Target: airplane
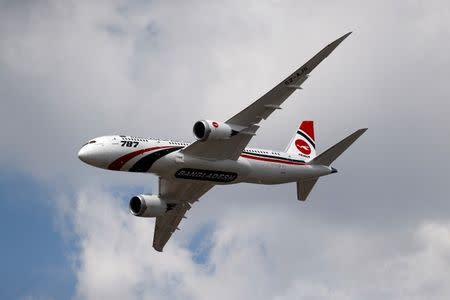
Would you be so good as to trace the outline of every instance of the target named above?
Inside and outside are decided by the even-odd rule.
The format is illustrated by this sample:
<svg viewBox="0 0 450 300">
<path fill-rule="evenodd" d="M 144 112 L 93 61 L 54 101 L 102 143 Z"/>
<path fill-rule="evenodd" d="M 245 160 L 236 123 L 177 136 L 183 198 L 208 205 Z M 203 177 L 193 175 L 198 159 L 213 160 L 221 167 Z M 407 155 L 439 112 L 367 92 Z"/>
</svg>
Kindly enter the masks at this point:
<svg viewBox="0 0 450 300">
<path fill-rule="evenodd" d="M 310 72 L 332 52 L 352 32 L 349 32 L 328 45 L 302 66 L 260 98 L 225 122 L 213 120 L 201 120 L 194 123 L 193 131 L 196 141 L 190 143 L 167 140 L 121 135 L 104 136 L 92 139 L 80 148 L 78 155 L 80 160 L 92 166 L 109 170 L 131 172 L 151 173 L 159 176 L 159 191 L 157 195 L 144 194 L 133 196 L 129 202 L 129 211 L 135 216 L 147 218 L 156 218 L 153 242 L 153 248 L 161 253 L 164 247 L 194 202 L 198 201 L 203 195 L 216 185 L 224 185 L 240 183 L 269 184 L 296 183 L 298 200 L 305 201 L 319 178 L 337 172 L 331 165 L 345 150 L 365 132 L 367 128 L 359 129 L 321 154 L 316 156 L 314 122 L 309 120 L 301 122 L 292 139 L 284 151 L 269 150 L 256 148 L 247 148 L 249 141 L 255 136 L 261 121 L 267 119 L 274 111 L 281 109 L 281 105 L 294 91 L 298 90 L 308 77 Z"/>
</svg>

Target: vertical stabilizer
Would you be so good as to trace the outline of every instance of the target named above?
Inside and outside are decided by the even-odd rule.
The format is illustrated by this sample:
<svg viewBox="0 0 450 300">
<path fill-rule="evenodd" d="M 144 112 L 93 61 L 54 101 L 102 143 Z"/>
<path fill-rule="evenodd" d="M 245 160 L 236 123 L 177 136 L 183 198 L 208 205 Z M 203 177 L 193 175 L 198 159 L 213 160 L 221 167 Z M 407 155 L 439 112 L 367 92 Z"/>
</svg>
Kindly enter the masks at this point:
<svg viewBox="0 0 450 300">
<path fill-rule="evenodd" d="M 309 161 L 316 157 L 315 139 L 314 130 L 314 121 L 304 121 L 300 123 L 300 124 L 294 136 L 288 146 L 285 152 L 289 154 L 305 160 L 305 161 Z"/>
</svg>

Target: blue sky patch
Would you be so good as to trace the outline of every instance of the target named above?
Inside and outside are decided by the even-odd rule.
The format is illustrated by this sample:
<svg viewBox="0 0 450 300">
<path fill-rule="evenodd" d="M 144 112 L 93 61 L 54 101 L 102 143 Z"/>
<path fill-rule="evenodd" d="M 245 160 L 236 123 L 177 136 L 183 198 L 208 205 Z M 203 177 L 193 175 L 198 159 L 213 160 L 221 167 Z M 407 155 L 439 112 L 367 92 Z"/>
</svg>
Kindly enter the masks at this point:
<svg viewBox="0 0 450 300">
<path fill-rule="evenodd" d="M 192 258 L 195 263 L 204 265 L 208 263 L 211 250 L 213 245 L 212 236 L 214 229 L 214 224 L 207 223 L 202 226 L 197 231 L 192 238 L 189 244 L 188 248 L 192 254 Z"/>
<path fill-rule="evenodd" d="M 61 236 L 54 227 L 54 209 L 51 205 L 49 191 L 29 177 L 11 172 L 4 171 L 0 173 L 0 210 L 2 214 L 2 220 L 0 228 L 1 243 L 0 252 L 0 264 L 2 268 L 0 275 L 1 284 L 0 293 L 0 299 L 15 299 L 30 295 L 38 295 L 45 298 L 69 298 L 73 295 L 76 280 L 71 267 L 71 261 L 65 254 L 68 246 L 63 240 Z"/>
</svg>

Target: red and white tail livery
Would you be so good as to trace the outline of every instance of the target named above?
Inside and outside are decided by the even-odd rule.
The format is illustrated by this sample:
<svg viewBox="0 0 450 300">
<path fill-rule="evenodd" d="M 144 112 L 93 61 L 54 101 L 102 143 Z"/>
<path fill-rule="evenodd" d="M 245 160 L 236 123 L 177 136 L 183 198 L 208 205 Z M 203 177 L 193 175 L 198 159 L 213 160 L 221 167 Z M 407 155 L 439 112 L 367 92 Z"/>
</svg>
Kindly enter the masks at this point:
<svg viewBox="0 0 450 300">
<path fill-rule="evenodd" d="M 289 153 L 287 154 L 298 156 L 302 158 L 306 161 L 309 161 L 316 157 L 315 137 L 314 130 L 314 121 L 303 121 L 299 126 L 299 127 L 287 148 L 285 152 Z"/>
</svg>

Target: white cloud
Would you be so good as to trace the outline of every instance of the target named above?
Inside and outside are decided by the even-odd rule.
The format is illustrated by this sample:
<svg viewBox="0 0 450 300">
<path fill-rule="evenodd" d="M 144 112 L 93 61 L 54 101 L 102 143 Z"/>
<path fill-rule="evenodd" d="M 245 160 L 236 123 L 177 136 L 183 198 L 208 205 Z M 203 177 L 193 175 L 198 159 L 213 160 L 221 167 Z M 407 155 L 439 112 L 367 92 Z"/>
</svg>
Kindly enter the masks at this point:
<svg viewBox="0 0 450 300">
<path fill-rule="evenodd" d="M 151 249 L 151 244 L 154 220 L 134 217 L 127 213 L 120 200 L 101 190 L 85 189 L 77 195 L 70 215 L 78 242 L 78 247 L 74 254 L 76 259 L 77 297 L 90 299 L 107 298 L 115 299 L 126 298 L 165 299 L 171 298 L 214 299 L 246 299 L 250 298 L 271 299 L 321 299 L 329 296 L 338 299 L 421 299 L 431 297 L 435 299 L 447 299 L 450 295 L 448 267 L 450 269 L 450 222 L 439 221 L 425 222 L 416 226 L 407 232 L 387 232 L 360 230 L 335 224 L 326 224 L 314 218 L 299 218 L 296 213 L 282 207 L 274 209 L 268 204 L 253 208 L 225 208 L 225 203 L 219 205 L 214 213 L 202 217 L 215 222 L 212 233 L 210 254 L 206 264 L 195 264 L 191 252 L 183 245 L 183 240 L 195 234 L 195 228 L 177 232 L 162 254 Z"/>
</svg>

